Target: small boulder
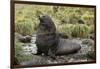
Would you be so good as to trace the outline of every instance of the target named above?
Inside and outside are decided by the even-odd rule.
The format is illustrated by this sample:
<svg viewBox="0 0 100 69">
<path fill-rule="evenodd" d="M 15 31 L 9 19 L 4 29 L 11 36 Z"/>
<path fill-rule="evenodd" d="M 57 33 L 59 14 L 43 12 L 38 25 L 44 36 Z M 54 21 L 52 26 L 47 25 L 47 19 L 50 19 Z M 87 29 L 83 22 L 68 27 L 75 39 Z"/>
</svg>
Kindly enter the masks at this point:
<svg viewBox="0 0 100 69">
<path fill-rule="evenodd" d="M 20 35 L 22 34 L 16 33 L 15 34 L 15 38 L 21 42 L 24 43 L 30 43 L 31 41 L 31 36 L 28 35 L 24 36 Z"/>
<path fill-rule="evenodd" d="M 82 40 L 82 42 L 83 45 L 93 46 L 94 44 L 94 40 L 90 39 L 86 39 Z"/>
<path fill-rule="evenodd" d="M 21 66 L 30 66 L 43 64 L 48 64 L 49 63 L 47 59 L 47 57 L 39 56 L 34 55 L 33 59 L 29 61 L 25 61 L 20 63 Z"/>
</svg>

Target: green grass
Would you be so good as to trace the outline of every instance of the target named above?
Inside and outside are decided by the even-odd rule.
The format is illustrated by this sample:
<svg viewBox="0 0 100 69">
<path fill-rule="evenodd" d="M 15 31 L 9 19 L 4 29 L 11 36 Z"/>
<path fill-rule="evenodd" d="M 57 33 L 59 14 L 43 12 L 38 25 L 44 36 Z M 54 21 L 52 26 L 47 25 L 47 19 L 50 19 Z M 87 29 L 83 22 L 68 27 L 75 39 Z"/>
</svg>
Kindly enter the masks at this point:
<svg viewBox="0 0 100 69">
<path fill-rule="evenodd" d="M 65 24 L 61 25 L 57 28 L 57 32 L 62 33 L 68 37 L 70 38 L 72 33 L 72 29 L 73 25 L 71 24 L 66 24 L 64 25 Z"/>
<path fill-rule="evenodd" d="M 89 28 L 90 33 L 94 33 L 95 31 L 95 26 L 94 25 L 90 25 Z"/>
<path fill-rule="evenodd" d="M 87 25 L 81 24 L 76 24 L 78 25 L 74 25 L 72 29 L 72 36 L 74 37 L 87 38 L 89 33 L 89 27 Z"/>
<path fill-rule="evenodd" d="M 19 33 L 23 35 L 32 35 L 32 33 L 36 32 L 37 24 L 38 26 L 39 22 L 38 16 L 41 15 L 46 14 L 50 16 L 54 22 L 57 28 L 57 31 L 62 33 L 69 37 L 87 37 L 88 32 L 88 28 L 89 26 L 89 30 L 93 32 L 94 29 L 92 25 L 94 24 L 94 8 L 89 8 L 73 7 L 68 7 L 54 6 L 34 5 L 18 4 L 16 4 L 15 7 L 15 32 Z M 85 25 L 78 25 L 78 20 L 83 20 L 85 23 Z M 73 24 L 75 25 L 70 25 Z"/>
<path fill-rule="evenodd" d="M 19 64 L 26 61 L 31 61 L 34 57 L 34 55 L 30 54 L 31 55 L 26 55 L 22 54 L 23 52 L 22 46 L 24 43 L 19 42 L 16 38 L 15 43 L 15 53 L 14 60 L 14 64 Z"/>
<path fill-rule="evenodd" d="M 89 28 L 89 26 L 82 24 L 67 24 L 63 25 L 60 25 L 58 28 L 58 32 L 62 33 L 70 38 L 70 37 L 74 37 L 87 38 L 89 33 L 90 33 Z"/>
<path fill-rule="evenodd" d="M 35 28 L 34 24 L 27 22 L 18 22 L 20 23 L 15 23 L 15 31 L 23 35 L 32 35 L 33 31 L 34 33 Z"/>
<path fill-rule="evenodd" d="M 15 40 L 15 54 L 14 59 L 15 57 L 14 64 L 19 64 L 20 63 L 19 56 L 20 58 L 20 54 L 22 51 L 22 47 L 20 47 L 24 44 L 20 42 L 16 39 Z"/>
</svg>

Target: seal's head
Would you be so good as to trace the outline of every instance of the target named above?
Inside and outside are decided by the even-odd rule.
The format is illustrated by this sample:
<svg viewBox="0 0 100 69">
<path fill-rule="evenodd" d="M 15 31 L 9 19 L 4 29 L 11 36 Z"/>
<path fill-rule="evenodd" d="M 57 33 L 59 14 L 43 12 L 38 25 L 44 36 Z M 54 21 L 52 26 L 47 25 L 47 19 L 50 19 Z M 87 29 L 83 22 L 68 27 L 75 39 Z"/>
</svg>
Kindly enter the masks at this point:
<svg viewBox="0 0 100 69">
<path fill-rule="evenodd" d="M 39 18 L 40 22 L 44 24 L 48 23 L 52 23 L 53 22 L 51 18 L 47 15 L 42 15 L 44 16 L 39 16 Z"/>
</svg>

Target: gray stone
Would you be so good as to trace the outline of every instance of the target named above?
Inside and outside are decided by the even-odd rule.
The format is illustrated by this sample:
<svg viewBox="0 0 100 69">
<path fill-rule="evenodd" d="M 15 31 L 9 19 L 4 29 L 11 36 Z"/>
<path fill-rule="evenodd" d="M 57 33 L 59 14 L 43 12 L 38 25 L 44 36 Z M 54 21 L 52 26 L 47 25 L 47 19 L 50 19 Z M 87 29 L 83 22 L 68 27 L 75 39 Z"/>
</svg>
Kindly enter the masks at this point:
<svg viewBox="0 0 100 69">
<path fill-rule="evenodd" d="M 42 56 L 38 56 L 34 55 L 33 60 L 21 62 L 20 65 L 26 66 L 27 64 L 29 66 L 42 64 L 48 64 L 49 63 L 47 59 L 47 57 Z"/>
<path fill-rule="evenodd" d="M 22 53 L 23 51 L 23 55 L 36 54 L 37 54 L 37 48 L 36 44 L 28 43 L 30 44 L 26 43 L 25 43 L 22 48 L 23 49 Z"/>
<path fill-rule="evenodd" d="M 94 45 L 94 40 L 90 39 L 83 39 L 82 42 L 83 46 L 85 43 L 85 45 L 92 46 Z"/>
</svg>

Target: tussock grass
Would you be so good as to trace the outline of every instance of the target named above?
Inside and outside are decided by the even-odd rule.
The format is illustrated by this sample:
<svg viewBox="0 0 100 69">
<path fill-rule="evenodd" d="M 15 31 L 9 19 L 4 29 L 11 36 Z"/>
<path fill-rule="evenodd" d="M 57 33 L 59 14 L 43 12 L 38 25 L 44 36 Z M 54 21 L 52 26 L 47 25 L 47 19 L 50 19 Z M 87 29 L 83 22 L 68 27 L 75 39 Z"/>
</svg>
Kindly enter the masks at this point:
<svg viewBox="0 0 100 69">
<path fill-rule="evenodd" d="M 34 24 L 26 22 L 21 22 L 23 23 L 16 23 L 15 26 L 15 32 L 17 32 L 23 35 L 32 35 L 32 33 L 33 33 L 35 28 L 34 25 Z"/>
<path fill-rule="evenodd" d="M 75 37 L 86 38 L 88 35 L 90 31 L 89 32 L 89 27 L 87 25 L 83 24 L 65 24 L 67 25 L 62 25 L 59 27 L 58 28 L 58 32 L 62 33 L 69 37 Z"/>
<path fill-rule="evenodd" d="M 31 35 L 33 31 L 34 33 L 36 30 L 36 28 L 39 22 L 38 16 L 45 14 L 50 16 L 54 22 L 57 27 L 57 31 L 64 33 L 66 36 L 71 37 L 69 36 L 80 37 L 86 37 L 88 33 L 88 27 L 89 27 L 94 24 L 94 8 L 83 8 L 75 7 L 77 8 L 72 7 L 68 7 L 54 6 L 44 6 L 40 5 L 42 6 L 36 5 L 28 5 L 20 4 L 16 4 L 15 7 L 15 32 L 17 32 L 23 35 Z M 82 19 L 83 20 L 85 24 L 83 25 L 78 25 L 78 21 Z M 93 29 L 91 26 L 90 31 L 93 31 Z M 73 24 L 75 25 L 70 25 Z"/>
<path fill-rule="evenodd" d="M 72 29 L 72 36 L 75 37 L 85 38 L 88 37 L 89 31 L 89 27 L 87 25 L 83 24 L 76 24 L 78 25 L 74 25 Z"/>
</svg>

